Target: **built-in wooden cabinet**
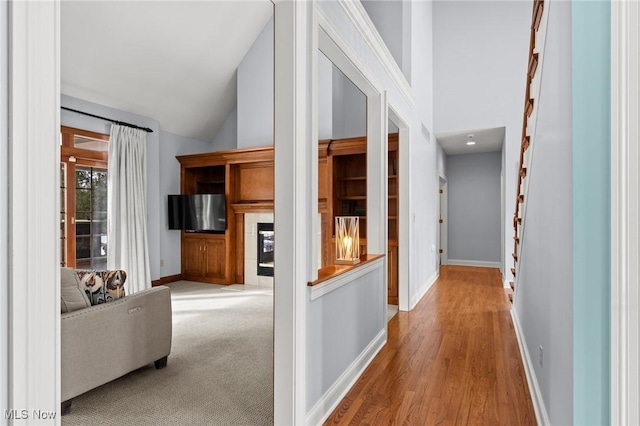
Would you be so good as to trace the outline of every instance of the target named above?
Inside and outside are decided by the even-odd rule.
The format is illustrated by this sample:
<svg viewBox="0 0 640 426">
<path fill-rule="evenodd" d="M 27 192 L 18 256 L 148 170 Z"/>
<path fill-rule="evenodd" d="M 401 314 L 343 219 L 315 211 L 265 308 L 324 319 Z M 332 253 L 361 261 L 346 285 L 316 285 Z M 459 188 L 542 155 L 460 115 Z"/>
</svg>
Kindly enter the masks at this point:
<svg viewBox="0 0 640 426">
<path fill-rule="evenodd" d="M 222 233 L 199 233 L 182 231 L 182 276 L 188 280 L 221 284 L 243 283 L 244 250 L 243 229 L 244 214 L 248 212 L 272 212 L 274 186 L 273 147 L 232 150 L 181 156 L 176 157 L 181 165 L 181 194 L 209 193 L 225 195 L 227 229 Z"/>
<path fill-rule="evenodd" d="M 225 280 L 225 241 L 223 235 L 193 234 L 186 234 L 182 242 L 183 253 L 182 260 L 183 258 L 182 272 L 186 279 L 193 280 L 205 279 L 216 280 Z"/>
</svg>

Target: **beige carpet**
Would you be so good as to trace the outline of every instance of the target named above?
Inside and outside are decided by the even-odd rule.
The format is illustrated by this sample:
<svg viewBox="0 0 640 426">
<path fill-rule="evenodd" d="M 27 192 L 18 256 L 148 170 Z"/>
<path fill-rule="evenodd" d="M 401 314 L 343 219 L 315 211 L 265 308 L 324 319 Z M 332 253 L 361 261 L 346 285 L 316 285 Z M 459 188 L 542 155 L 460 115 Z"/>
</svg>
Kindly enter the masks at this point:
<svg viewBox="0 0 640 426">
<path fill-rule="evenodd" d="M 262 425 L 273 424 L 273 333 L 272 317 L 273 295 L 269 289 L 236 285 L 228 287 L 181 281 L 169 284 L 172 292 L 173 326 L 172 348 L 166 369 L 156 370 L 152 364 L 75 398 L 70 413 L 61 419 L 64 426 L 104 425 Z"/>
</svg>

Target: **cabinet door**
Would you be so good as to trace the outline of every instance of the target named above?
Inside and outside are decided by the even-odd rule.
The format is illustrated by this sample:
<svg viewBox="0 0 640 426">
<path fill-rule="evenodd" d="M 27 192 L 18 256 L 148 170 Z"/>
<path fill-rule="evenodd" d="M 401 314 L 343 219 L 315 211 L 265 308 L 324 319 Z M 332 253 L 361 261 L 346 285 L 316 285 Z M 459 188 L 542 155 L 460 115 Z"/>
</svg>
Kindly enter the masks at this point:
<svg viewBox="0 0 640 426">
<path fill-rule="evenodd" d="M 398 304 L 398 247 L 393 246 L 389 246 L 388 251 L 388 303 L 396 305 Z"/>
<path fill-rule="evenodd" d="M 225 243 L 224 239 L 208 239 L 204 246 L 204 277 L 225 279 Z"/>
<path fill-rule="evenodd" d="M 183 275 L 199 276 L 202 274 L 203 250 L 204 243 L 202 239 L 196 238 L 183 238 L 183 245 L 182 253 L 183 259 Z"/>
</svg>

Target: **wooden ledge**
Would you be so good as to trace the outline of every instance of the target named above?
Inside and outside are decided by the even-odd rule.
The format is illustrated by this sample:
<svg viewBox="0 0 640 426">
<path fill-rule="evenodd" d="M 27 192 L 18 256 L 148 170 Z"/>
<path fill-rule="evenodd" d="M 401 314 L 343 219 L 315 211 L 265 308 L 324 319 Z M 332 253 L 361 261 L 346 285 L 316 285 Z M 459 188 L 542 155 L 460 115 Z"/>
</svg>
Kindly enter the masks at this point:
<svg viewBox="0 0 640 426">
<path fill-rule="evenodd" d="M 361 262 L 356 265 L 332 265 L 319 270 L 319 279 L 308 283 L 309 293 L 310 300 L 314 300 L 355 280 L 362 276 L 374 271 L 380 267 L 385 256 L 383 255 L 367 255 L 361 257 Z"/>
<path fill-rule="evenodd" d="M 315 286 L 350 271 L 361 267 L 376 260 L 384 257 L 384 255 L 363 255 L 360 259 L 360 263 L 353 265 L 331 265 L 323 268 L 318 271 L 318 279 L 314 281 L 308 282 L 308 286 Z"/>
<path fill-rule="evenodd" d="M 274 208 L 274 203 L 271 201 L 259 201 L 255 202 L 251 202 L 235 203 L 231 204 L 234 213 L 246 213 L 273 212 Z"/>
</svg>

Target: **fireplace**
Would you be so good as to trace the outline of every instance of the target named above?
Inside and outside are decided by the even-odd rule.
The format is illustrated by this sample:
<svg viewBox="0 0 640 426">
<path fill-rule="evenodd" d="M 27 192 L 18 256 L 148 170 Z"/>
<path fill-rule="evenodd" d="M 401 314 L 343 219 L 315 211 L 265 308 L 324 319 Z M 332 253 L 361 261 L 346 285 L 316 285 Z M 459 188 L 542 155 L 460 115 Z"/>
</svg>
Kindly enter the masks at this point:
<svg viewBox="0 0 640 426">
<path fill-rule="evenodd" d="M 271 277 L 274 276 L 274 232 L 273 223 L 258 223 L 257 226 L 258 235 L 257 242 L 257 276 L 267 276 Z"/>
</svg>

